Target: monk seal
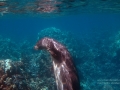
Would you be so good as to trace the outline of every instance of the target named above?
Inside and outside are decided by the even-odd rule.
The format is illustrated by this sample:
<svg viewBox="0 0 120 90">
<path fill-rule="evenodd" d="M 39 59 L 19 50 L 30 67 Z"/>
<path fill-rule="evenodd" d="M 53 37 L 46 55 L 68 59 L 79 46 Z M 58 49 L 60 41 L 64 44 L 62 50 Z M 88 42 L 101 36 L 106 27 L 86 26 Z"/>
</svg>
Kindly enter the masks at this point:
<svg viewBox="0 0 120 90">
<path fill-rule="evenodd" d="M 68 51 L 62 44 L 51 38 L 46 37 L 38 41 L 36 45 L 35 44 L 35 49 L 37 50 L 41 49 L 45 49 L 48 50 L 52 58 L 54 73 L 56 81 L 57 89 L 58 90 L 80 90 L 80 84 L 77 72 L 75 67 L 72 61 L 72 59 L 69 52 Z"/>
</svg>

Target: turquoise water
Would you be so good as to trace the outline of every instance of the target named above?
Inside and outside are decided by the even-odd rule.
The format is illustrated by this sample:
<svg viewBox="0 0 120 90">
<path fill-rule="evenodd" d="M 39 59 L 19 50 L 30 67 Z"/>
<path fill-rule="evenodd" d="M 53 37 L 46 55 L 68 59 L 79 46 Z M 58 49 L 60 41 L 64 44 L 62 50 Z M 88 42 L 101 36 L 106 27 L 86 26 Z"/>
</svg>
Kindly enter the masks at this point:
<svg viewBox="0 0 120 90">
<path fill-rule="evenodd" d="M 51 1 L 47 4 L 42 3 L 42 7 L 32 1 L 33 0 L 20 3 L 17 1 L 15 5 L 14 0 L 8 2 L 4 1 L 0 0 L 0 15 L 1 13 L 0 20 L 0 59 L 3 60 L 10 59 L 14 61 L 18 61 L 22 60 L 25 64 L 25 70 L 29 74 L 27 79 L 32 83 L 27 83 L 30 89 L 31 90 L 56 90 L 55 82 L 53 73 L 50 68 L 52 65 L 49 54 L 45 51 L 35 51 L 33 48 L 37 41 L 42 38 L 47 36 L 53 38 L 57 40 L 66 46 L 72 57 L 77 68 L 80 80 L 80 83 L 82 90 L 119 90 L 120 86 L 120 63 L 119 65 L 120 59 L 120 8 L 119 4 L 120 4 L 119 0 L 97 0 L 92 3 L 87 0 L 80 0 L 80 4 L 77 4 L 78 1 L 67 1 L 63 3 L 61 0 L 62 4 L 52 5 L 53 6 L 58 8 L 52 11 L 48 9 L 49 10 L 44 12 L 46 6 L 48 8 L 48 4 L 51 5 Z M 26 3 L 32 5 L 28 8 L 23 8 Z M 5 7 L 11 8 L 4 12 L 3 13 Z M 26 89 L 21 89 L 19 86 L 19 90 L 24 90 Z M 39 3 L 39 0 L 35 1 Z M 37 12 L 36 9 L 31 8 L 37 8 Z M 97 3 L 101 2 L 101 4 Z M 22 8 L 22 10 L 19 9 Z M 40 4 L 41 6 L 41 1 Z"/>
</svg>

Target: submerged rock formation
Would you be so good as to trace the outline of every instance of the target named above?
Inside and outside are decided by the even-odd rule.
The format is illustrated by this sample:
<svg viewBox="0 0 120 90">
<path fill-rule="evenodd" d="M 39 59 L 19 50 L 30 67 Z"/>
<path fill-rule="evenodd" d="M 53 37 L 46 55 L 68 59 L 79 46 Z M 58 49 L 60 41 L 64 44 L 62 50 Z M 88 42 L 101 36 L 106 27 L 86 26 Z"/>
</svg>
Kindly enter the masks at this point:
<svg viewBox="0 0 120 90">
<path fill-rule="evenodd" d="M 27 84 L 27 78 L 24 72 L 24 64 L 20 61 L 16 61 L 18 62 L 14 61 L 10 60 L 11 59 L 7 59 L 5 60 L 0 60 L 0 90 L 30 90 L 29 86 Z"/>
</svg>

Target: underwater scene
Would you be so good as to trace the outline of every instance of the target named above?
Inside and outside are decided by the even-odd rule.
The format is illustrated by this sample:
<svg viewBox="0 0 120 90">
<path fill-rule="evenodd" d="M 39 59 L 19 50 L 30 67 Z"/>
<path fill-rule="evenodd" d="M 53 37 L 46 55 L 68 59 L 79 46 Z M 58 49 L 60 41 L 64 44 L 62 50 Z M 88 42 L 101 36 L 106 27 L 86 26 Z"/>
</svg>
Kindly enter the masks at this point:
<svg viewBox="0 0 120 90">
<path fill-rule="evenodd" d="M 0 90 L 120 90 L 120 0 L 0 0 Z"/>
</svg>

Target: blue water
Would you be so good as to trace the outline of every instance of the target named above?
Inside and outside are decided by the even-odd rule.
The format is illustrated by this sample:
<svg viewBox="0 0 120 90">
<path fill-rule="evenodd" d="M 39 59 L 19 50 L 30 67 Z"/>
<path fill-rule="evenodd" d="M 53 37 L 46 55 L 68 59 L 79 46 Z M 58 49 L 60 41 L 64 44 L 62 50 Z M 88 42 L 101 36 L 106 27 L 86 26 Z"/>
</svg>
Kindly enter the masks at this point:
<svg viewBox="0 0 120 90">
<path fill-rule="evenodd" d="M 12 40 L 17 43 L 20 42 L 22 43 L 25 40 L 29 40 L 27 41 L 32 42 L 33 46 L 35 44 L 37 40 L 38 34 L 41 30 L 48 28 L 53 27 L 60 29 L 62 31 L 68 31 L 72 33 L 76 39 L 79 38 L 80 40 L 82 39 L 85 45 L 85 47 L 80 44 L 81 45 L 80 47 L 82 51 L 85 51 L 83 57 L 78 53 L 79 57 L 80 55 L 79 61 L 77 58 L 75 61 L 76 65 L 82 74 L 83 75 L 78 75 L 82 77 L 84 84 L 82 83 L 84 89 L 82 90 L 118 90 L 119 87 L 118 84 L 112 84 L 100 86 L 98 85 L 97 89 L 95 89 L 96 84 L 93 81 L 101 80 L 105 81 L 103 80 L 105 79 L 109 81 L 111 78 L 112 80 L 117 79 L 119 83 L 119 79 L 120 74 L 119 70 L 120 68 L 118 62 L 119 64 L 120 56 L 119 58 L 120 53 L 119 51 L 120 47 L 119 44 L 120 36 L 118 32 L 120 31 L 120 14 L 105 14 L 100 13 L 102 14 L 86 14 L 68 15 L 64 16 L 47 18 L 43 17 L 32 17 L 28 16 L 10 17 L 1 17 L 0 20 L 0 35 L 1 35 L 6 38 L 10 38 Z M 88 88 L 86 87 L 89 87 L 90 80 L 93 80 L 91 86 Z M 69 41 L 72 37 L 68 37 Z M 102 89 L 105 87 L 107 89 Z M 105 76 L 104 72 L 105 73 L 107 74 Z M 81 43 L 83 42 L 78 42 Z"/>
<path fill-rule="evenodd" d="M 9 37 L 15 40 L 19 40 L 23 38 L 30 39 L 31 39 L 37 36 L 37 33 L 41 30 L 50 27 L 54 27 L 58 28 L 62 30 L 72 31 L 74 33 L 78 35 L 81 35 L 81 33 L 90 35 L 89 34 L 94 30 L 95 31 L 101 32 L 102 31 L 116 31 L 120 29 L 120 14 L 89 14 L 91 15 L 84 14 L 86 15 L 82 14 L 81 15 L 67 16 L 53 18 L 49 18 L 33 17 L 23 17 L 13 18 L 15 17 L 7 18 L 0 18 L 0 31 L 1 35 L 6 36 L 4 37 Z"/>
</svg>

